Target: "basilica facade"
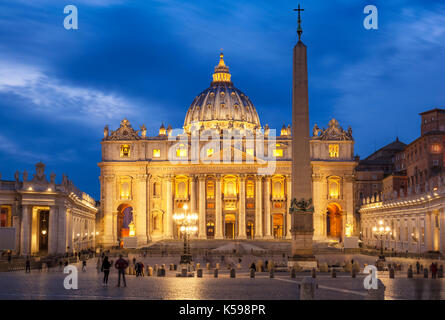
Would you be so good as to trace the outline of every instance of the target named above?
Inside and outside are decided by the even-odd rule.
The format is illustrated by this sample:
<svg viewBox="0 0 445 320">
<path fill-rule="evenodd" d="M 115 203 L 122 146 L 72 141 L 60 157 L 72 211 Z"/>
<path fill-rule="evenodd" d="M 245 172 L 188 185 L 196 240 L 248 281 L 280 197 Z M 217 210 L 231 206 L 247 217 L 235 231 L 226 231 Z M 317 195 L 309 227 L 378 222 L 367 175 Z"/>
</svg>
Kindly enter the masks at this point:
<svg viewBox="0 0 445 320">
<path fill-rule="evenodd" d="M 102 245 L 106 247 L 127 244 L 140 247 L 151 241 L 181 238 L 180 225 L 176 223 L 174 217 L 179 214 L 196 213 L 196 232 L 192 237 L 202 239 L 290 239 L 291 218 L 289 212 L 291 197 L 291 148 L 292 134 L 290 125 L 284 125 L 277 134 L 267 125 L 261 126 L 259 116 L 250 98 L 233 85 L 230 72 L 221 53 L 219 64 L 215 68 L 210 86 L 196 97 L 186 113 L 183 127 L 179 130 L 162 125 L 156 135 L 150 136 L 144 124 L 137 131 L 125 118 L 116 130 L 105 127 L 102 143 L 102 159 L 100 163 L 101 207 L 97 228 L 100 232 Z M 344 237 L 358 233 L 354 209 L 354 174 L 357 161 L 354 157 L 354 142 L 351 129 L 343 130 L 336 120 L 332 119 L 325 130 L 315 126 L 310 141 L 314 214 L 314 240 L 340 240 Z"/>
</svg>

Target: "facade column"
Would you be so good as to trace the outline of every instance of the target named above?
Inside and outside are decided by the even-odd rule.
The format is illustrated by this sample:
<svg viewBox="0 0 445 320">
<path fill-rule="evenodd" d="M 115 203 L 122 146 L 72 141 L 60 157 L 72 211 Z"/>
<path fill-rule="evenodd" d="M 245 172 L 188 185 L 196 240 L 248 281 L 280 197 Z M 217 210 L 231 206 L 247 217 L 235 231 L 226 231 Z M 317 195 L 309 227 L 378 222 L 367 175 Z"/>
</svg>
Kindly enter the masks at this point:
<svg viewBox="0 0 445 320">
<path fill-rule="evenodd" d="M 206 192 L 205 188 L 206 176 L 203 174 L 198 176 L 199 190 L 198 198 L 199 198 L 199 231 L 198 235 L 199 239 L 205 239 L 207 238 L 206 233 Z"/>
<path fill-rule="evenodd" d="M 244 174 L 240 175 L 240 190 L 239 209 L 238 230 L 238 239 L 246 239 L 246 196 L 245 189 L 246 177 Z"/>
<path fill-rule="evenodd" d="M 265 186 L 264 199 L 264 223 L 265 229 L 264 238 L 267 239 L 272 239 L 271 230 L 271 201 L 270 197 L 271 185 L 271 177 L 267 175 L 264 179 Z"/>
<path fill-rule="evenodd" d="M 222 207 L 221 180 L 221 176 L 217 174 L 216 178 L 215 185 L 215 239 L 223 239 L 222 224 L 223 224 L 222 217 Z"/>
<path fill-rule="evenodd" d="M 142 174 L 137 176 L 137 202 L 136 217 L 135 222 L 137 241 L 138 246 L 144 245 L 148 243 L 147 230 L 147 185 L 148 175 Z"/>
<path fill-rule="evenodd" d="M 57 208 L 54 206 L 50 206 L 49 215 L 48 236 L 48 254 L 51 255 L 55 254 L 57 250 L 57 219 L 58 221 L 57 212 Z"/>
<path fill-rule="evenodd" d="M 258 239 L 262 238 L 263 234 L 262 217 L 262 176 L 256 176 L 255 197 L 256 197 L 255 208 L 255 238 Z"/>
<path fill-rule="evenodd" d="M 173 179 L 174 179 L 172 175 L 168 175 L 166 181 L 166 198 L 167 196 L 166 203 L 166 235 L 165 233 L 166 238 L 171 239 L 173 238 L 173 204 L 172 193 Z"/>
<path fill-rule="evenodd" d="M 115 175 L 106 175 L 102 177 L 104 184 L 104 194 L 100 197 L 104 203 L 103 207 L 104 213 L 104 228 L 102 238 L 102 242 L 105 247 L 116 246 L 115 237 L 116 230 L 113 226 L 114 212 L 113 204 L 116 199 L 114 198 L 115 180 Z M 74 248 L 70 245 L 71 252 Z M 73 226 L 71 226 L 71 230 L 73 230 Z M 70 221 L 71 225 L 74 222 Z"/>
<path fill-rule="evenodd" d="M 292 239 L 292 235 L 290 231 L 291 227 L 291 215 L 289 211 L 290 210 L 291 202 L 291 194 L 292 196 L 291 190 L 292 182 L 291 177 L 290 175 L 286 175 L 287 191 L 286 198 L 287 196 L 287 205 L 285 215 L 286 219 L 285 220 L 285 235 L 286 239 Z"/>
<path fill-rule="evenodd" d="M 31 211 L 31 207 L 27 205 L 23 205 L 22 208 L 21 230 L 20 249 L 20 254 L 23 255 L 29 255 L 30 253 L 30 246 L 31 218 L 30 219 Z"/>
</svg>

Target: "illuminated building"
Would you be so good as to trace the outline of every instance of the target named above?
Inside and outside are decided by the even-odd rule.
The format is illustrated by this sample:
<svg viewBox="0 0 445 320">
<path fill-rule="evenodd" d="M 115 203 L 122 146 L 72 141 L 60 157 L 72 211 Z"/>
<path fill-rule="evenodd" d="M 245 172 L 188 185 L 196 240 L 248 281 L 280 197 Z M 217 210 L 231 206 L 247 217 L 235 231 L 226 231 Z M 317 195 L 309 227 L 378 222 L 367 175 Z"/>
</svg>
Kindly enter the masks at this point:
<svg viewBox="0 0 445 320">
<path fill-rule="evenodd" d="M 102 160 L 99 164 L 101 171 L 101 215 L 99 228 L 103 236 L 102 241 L 105 247 L 123 243 L 122 239 L 129 237 L 128 226 L 124 221 L 130 219 L 134 223 L 135 235 L 139 247 L 151 241 L 179 238 L 181 233 L 173 218 L 175 214 L 185 213 L 183 207 L 186 203 L 190 212 L 198 215 L 196 239 L 291 239 L 290 228 L 291 218 L 289 214 L 291 179 L 291 127 L 284 125 L 275 140 L 273 133 L 267 124 L 261 128 L 259 115 L 249 97 L 233 85 L 229 70 L 222 53 L 209 87 L 196 97 L 187 111 L 183 127 L 178 134 L 169 126 L 166 130 L 163 124 L 156 136 L 140 135 L 142 130 L 135 130 L 125 118 L 117 130 L 110 132 L 106 126 L 102 143 Z M 354 226 L 353 186 L 355 162 L 353 151 L 354 143 L 351 130 L 344 131 L 334 118 L 326 129 L 315 128 L 310 143 L 313 173 L 315 240 L 325 240 L 330 238 L 339 240 L 344 236 L 346 224 Z M 264 145 L 264 152 L 259 152 L 258 146 L 248 138 L 236 138 L 240 136 L 252 137 Z M 194 132 L 207 136 L 209 141 L 194 141 Z M 234 134 L 228 145 L 223 140 L 223 133 Z M 274 170 L 265 174 L 260 174 L 272 161 Z M 351 233 L 356 231 L 350 227 Z"/>
</svg>

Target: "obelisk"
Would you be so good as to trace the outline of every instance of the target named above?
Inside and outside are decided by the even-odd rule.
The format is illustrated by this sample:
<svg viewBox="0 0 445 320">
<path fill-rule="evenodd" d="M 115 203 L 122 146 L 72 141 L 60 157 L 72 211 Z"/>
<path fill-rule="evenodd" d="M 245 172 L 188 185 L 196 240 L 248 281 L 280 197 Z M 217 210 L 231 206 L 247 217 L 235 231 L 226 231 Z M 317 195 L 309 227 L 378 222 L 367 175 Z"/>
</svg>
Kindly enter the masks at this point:
<svg viewBox="0 0 445 320">
<path fill-rule="evenodd" d="M 309 129 L 308 77 L 307 66 L 307 48 L 301 40 L 302 33 L 300 12 L 304 10 L 298 4 L 298 9 L 294 9 L 298 14 L 298 41 L 293 50 L 293 86 L 292 109 L 292 197 L 290 212 L 291 216 L 291 226 L 292 242 L 290 264 L 310 268 L 317 265 L 313 253 L 313 217 L 312 194 L 312 172 L 310 160 Z"/>
</svg>

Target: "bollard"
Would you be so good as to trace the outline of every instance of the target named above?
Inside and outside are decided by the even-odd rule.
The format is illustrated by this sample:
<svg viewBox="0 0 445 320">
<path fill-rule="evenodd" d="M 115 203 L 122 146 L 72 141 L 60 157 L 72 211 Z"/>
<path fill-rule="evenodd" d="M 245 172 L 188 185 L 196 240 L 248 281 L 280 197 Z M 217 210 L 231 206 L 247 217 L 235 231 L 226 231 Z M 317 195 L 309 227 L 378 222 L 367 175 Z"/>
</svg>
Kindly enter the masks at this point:
<svg viewBox="0 0 445 320">
<path fill-rule="evenodd" d="M 292 266 L 291 273 L 290 274 L 291 278 L 296 278 L 296 269 L 293 267 Z"/>
<path fill-rule="evenodd" d="M 441 266 L 438 268 L 438 278 L 443 278 L 443 265 L 439 265 Z"/>
<path fill-rule="evenodd" d="M 333 267 L 331 271 L 331 276 L 332 278 L 336 278 L 336 271 Z"/>
<path fill-rule="evenodd" d="M 154 266 L 154 272 L 157 272 L 158 268 L 158 266 L 156 263 Z"/>
<path fill-rule="evenodd" d="M 214 269 L 214 278 L 218 278 L 218 269 Z"/>
<path fill-rule="evenodd" d="M 210 270 L 210 263 L 207 263 L 206 266 L 207 270 Z"/>
<path fill-rule="evenodd" d="M 182 268 L 181 271 L 181 277 L 187 277 L 187 269 L 186 268 Z"/>
<path fill-rule="evenodd" d="M 164 268 L 165 267 L 161 268 L 161 277 L 165 277 L 166 273 L 166 269 Z"/>
<path fill-rule="evenodd" d="M 312 278 L 316 278 L 316 270 L 314 267 L 311 271 L 311 276 Z"/>
<path fill-rule="evenodd" d="M 395 271 L 394 268 L 391 267 L 389 270 L 389 277 L 390 279 L 394 279 L 395 275 Z"/>
<path fill-rule="evenodd" d="M 356 278 L 356 272 L 355 268 L 352 268 L 351 271 L 351 276 L 352 278 Z"/>
<path fill-rule="evenodd" d="M 233 267 L 230 271 L 230 278 L 236 278 L 236 272 L 234 268 Z"/>
<path fill-rule="evenodd" d="M 425 268 L 423 269 L 424 273 L 424 278 L 428 278 L 428 268 Z"/>
<path fill-rule="evenodd" d="M 177 269 L 177 265 L 175 263 L 174 265 L 174 271 L 178 270 Z"/>
<path fill-rule="evenodd" d="M 413 272 L 411 264 L 410 267 L 408 269 L 407 274 L 407 278 L 413 278 Z"/>
<path fill-rule="evenodd" d="M 255 270 L 254 269 L 250 269 L 250 278 L 255 278 Z"/>
<path fill-rule="evenodd" d="M 274 270 L 272 267 L 270 270 L 270 278 L 274 278 Z"/>
<path fill-rule="evenodd" d="M 198 270 L 197 268 L 197 276 L 198 278 L 202 278 L 203 274 L 203 270 L 199 268 Z"/>
<path fill-rule="evenodd" d="M 147 272 L 147 276 L 153 276 L 153 268 L 152 267 L 148 267 Z"/>
<path fill-rule="evenodd" d="M 314 300 L 315 294 L 315 289 L 319 287 L 318 286 L 314 277 L 305 277 L 299 285 L 300 296 L 300 300 Z"/>
<path fill-rule="evenodd" d="M 377 279 L 377 287 L 376 289 L 372 289 L 372 288 L 367 290 L 367 295 L 365 298 L 365 300 L 384 300 L 385 294 L 385 290 L 386 288 L 383 283 L 380 279 Z"/>
</svg>

